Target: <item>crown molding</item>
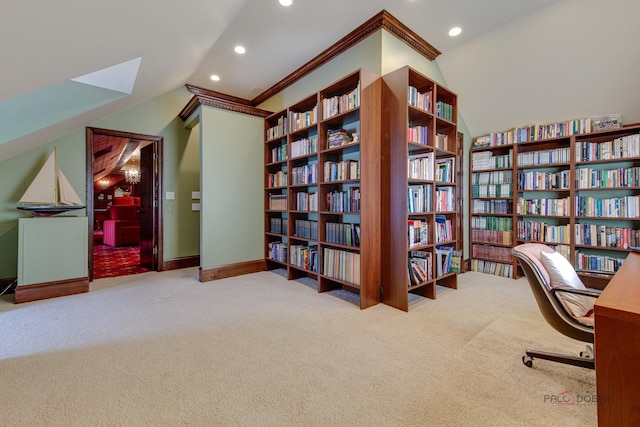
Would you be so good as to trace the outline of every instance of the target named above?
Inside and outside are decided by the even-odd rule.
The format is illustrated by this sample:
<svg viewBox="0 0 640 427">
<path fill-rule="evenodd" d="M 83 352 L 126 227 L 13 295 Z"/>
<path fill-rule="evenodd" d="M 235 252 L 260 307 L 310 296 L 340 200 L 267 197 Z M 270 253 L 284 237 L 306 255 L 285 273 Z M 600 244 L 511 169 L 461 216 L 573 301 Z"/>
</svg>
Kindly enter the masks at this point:
<svg viewBox="0 0 640 427">
<path fill-rule="evenodd" d="M 187 89 L 194 95 L 179 114 L 180 118 L 185 121 L 201 106 L 206 106 L 265 118 L 272 114 L 271 112 L 253 107 L 250 101 L 240 98 L 192 85 L 186 84 Z"/>
<path fill-rule="evenodd" d="M 298 69 L 262 93 L 252 100 L 240 98 L 188 84 L 185 86 L 195 95 L 178 115 L 185 121 L 199 106 L 203 105 L 263 117 L 267 117 L 270 113 L 255 107 L 290 86 L 366 38 L 380 29 L 384 29 L 405 43 L 428 60 L 432 61 L 440 54 L 438 50 L 384 9 Z"/>
<path fill-rule="evenodd" d="M 385 10 L 383 10 L 377 14 L 301 67 L 259 95 L 251 101 L 251 105 L 258 105 L 285 89 L 312 72 L 374 33 L 381 28 L 385 29 L 429 60 L 433 60 L 440 54 L 438 50 Z"/>
</svg>

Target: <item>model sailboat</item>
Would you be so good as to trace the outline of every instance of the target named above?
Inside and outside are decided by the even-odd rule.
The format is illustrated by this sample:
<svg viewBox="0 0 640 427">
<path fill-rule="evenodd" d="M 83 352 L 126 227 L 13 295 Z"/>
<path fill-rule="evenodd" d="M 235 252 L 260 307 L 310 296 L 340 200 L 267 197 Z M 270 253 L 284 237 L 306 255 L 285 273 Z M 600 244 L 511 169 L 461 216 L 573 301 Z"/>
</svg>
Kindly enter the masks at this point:
<svg viewBox="0 0 640 427">
<path fill-rule="evenodd" d="M 61 171 L 57 167 L 55 147 L 53 151 L 18 203 L 18 209 L 31 211 L 34 216 L 50 216 L 65 212 L 72 210 L 81 209 L 85 207 L 70 183 Z"/>
</svg>

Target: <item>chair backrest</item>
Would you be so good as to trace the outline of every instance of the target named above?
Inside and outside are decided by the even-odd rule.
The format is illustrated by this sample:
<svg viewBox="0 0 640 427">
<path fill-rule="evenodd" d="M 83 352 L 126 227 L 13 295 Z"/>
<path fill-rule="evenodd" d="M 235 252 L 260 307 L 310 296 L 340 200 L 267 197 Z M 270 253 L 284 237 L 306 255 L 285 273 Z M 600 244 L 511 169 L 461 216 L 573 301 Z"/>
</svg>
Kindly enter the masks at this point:
<svg viewBox="0 0 640 427">
<path fill-rule="evenodd" d="M 114 205 L 109 208 L 109 219 L 114 220 L 133 220 L 138 221 L 137 211 L 138 207 L 133 205 Z"/>
<path fill-rule="evenodd" d="M 557 294 L 552 292 L 549 275 L 542 263 L 540 256 L 540 252 L 555 252 L 548 245 L 533 243 L 528 243 L 514 247 L 512 252 L 520 264 L 526 277 L 541 312 L 546 321 L 556 330 L 566 336 L 580 341 L 593 343 L 594 338 L 593 327 L 584 324 L 575 319 L 562 303 Z"/>
</svg>

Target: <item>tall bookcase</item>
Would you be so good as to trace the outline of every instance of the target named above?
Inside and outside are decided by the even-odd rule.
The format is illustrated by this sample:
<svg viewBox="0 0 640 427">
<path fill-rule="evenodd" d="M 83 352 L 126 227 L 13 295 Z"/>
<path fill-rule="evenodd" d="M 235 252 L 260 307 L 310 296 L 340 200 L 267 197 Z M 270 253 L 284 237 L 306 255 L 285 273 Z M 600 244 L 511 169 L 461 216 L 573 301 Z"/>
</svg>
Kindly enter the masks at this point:
<svg viewBox="0 0 640 427">
<path fill-rule="evenodd" d="M 517 278 L 522 274 L 510 253 L 511 246 L 527 242 L 542 242 L 553 246 L 570 260 L 584 280 L 597 287 L 617 270 L 628 251 L 628 247 L 640 244 L 640 126 L 587 133 L 588 127 L 581 120 L 553 126 L 559 131 L 548 132 L 539 126 L 490 135 L 475 143 L 488 146 L 472 148 L 471 189 L 472 269 Z"/>
<path fill-rule="evenodd" d="M 319 293 L 338 288 L 359 294 L 361 308 L 367 308 L 378 303 L 381 278 L 380 249 L 382 245 L 380 231 L 382 220 L 383 175 L 380 168 L 381 160 L 380 116 L 381 86 L 378 76 L 365 70 L 357 70 L 327 87 L 289 107 L 268 117 L 265 122 L 265 252 L 268 269 L 282 268 L 286 270 L 289 280 L 307 276 L 317 280 Z M 276 175 L 283 179 L 276 185 L 272 184 Z M 274 157 L 278 152 L 285 152 L 284 157 Z"/>
<path fill-rule="evenodd" d="M 389 174 L 389 235 L 384 237 L 389 243 L 385 248 L 385 256 L 388 260 L 388 269 L 383 272 L 388 279 L 383 282 L 383 302 L 406 312 L 409 307 L 409 292 L 431 298 L 436 298 L 437 285 L 457 289 L 457 275 L 451 271 L 452 251 L 461 251 L 458 241 L 461 205 L 460 189 L 456 182 L 460 160 L 458 147 L 457 116 L 457 98 L 455 94 L 410 67 L 404 67 L 384 76 L 383 133 L 388 140 Z"/>
</svg>

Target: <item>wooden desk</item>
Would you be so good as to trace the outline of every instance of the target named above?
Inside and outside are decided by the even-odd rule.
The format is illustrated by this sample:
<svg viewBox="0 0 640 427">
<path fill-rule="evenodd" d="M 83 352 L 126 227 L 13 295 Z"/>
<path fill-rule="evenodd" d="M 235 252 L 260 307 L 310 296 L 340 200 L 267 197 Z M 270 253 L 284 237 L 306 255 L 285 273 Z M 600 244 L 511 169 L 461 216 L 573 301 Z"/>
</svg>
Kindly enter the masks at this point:
<svg viewBox="0 0 640 427">
<path fill-rule="evenodd" d="M 595 304 L 595 348 L 598 426 L 640 426 L 640 254 L 632 252 L 611 280 Z"/>
</svg>

